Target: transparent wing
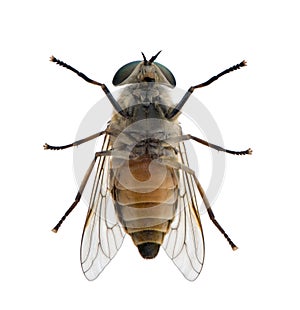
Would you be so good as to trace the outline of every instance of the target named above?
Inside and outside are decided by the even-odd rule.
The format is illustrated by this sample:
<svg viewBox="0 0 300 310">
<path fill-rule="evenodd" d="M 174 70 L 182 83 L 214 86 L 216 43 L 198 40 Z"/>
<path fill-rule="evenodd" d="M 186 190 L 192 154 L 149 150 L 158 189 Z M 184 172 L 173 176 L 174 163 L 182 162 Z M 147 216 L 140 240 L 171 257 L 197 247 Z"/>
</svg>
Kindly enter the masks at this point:
<svg viewBox="0 0 300 310">
<path fill-rule="evenodd" d="M 196 279 L 200 273 L 203 265 L 204 257 L 204 241 L 195 192 L 195 187 L 193 179 L 191 175 L 179 169 L 179 186 L 178 209 L 169 231 L 164 240 L 163 247 L 170 258 L 182 273 L 186 279 L 192 281 Z M 180 159 L 182 164 L 188 166 L 188 162 L 184 143 L 180 143 L 179 146 Z"/>
<path fill-rule="evenodd" d="M 114 207 L 109 188 L 109 156 L 104 156 L 97 159 L 98 164 L 91 195 L 90 203 L 83 232 L 81 243 L 81 263 L 83 272 L 88 280 L 95 280 L 102 271 L 115 255 L 121 246 L 125 235 L 116 216 Z M 109 142 L 109 137 L 106 135 L 103 142 L 102 151 L 107 150 Z"/>
</svg>

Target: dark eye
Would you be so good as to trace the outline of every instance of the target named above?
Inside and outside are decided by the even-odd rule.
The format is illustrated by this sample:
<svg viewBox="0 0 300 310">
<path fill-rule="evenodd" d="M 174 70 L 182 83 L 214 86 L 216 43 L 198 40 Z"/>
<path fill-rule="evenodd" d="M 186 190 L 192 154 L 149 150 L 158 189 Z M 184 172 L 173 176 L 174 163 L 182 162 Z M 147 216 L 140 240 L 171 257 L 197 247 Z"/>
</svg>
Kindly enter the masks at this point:
<svg viewBox="0 0 300 310">
<path fill-rule="evenodd" d="M 116 73 L 113 79 L 112 83 L 116 86 L 120 85 L 123 81 L 127 79 L 136 67 L 141 61 L 133 61 L 121 67 Z"/>
<path fill-rule="evenodd" d="M 176 86 L 176 82 L 175 78 L 170 70 L 161 64 L 156 62 L 153 63 L 156 65 L 157 65 L 165 77 L 174 88 Z"/>
</svg>

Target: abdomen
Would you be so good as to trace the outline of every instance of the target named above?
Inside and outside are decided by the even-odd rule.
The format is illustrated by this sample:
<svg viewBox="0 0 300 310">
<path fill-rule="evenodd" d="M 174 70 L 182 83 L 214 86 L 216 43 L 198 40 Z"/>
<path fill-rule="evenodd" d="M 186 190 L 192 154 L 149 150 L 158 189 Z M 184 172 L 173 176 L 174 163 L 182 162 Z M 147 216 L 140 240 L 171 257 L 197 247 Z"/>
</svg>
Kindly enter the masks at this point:
<svg viewBox="0 0 300 310">
<path fill-rule="evenodd" d="M 167 167 L 150 158 L 150 156 L 145 155 L 135 159 L 124 161 L 122 165 L 117 168 L 111 170 L 111 180 L 112 196 L 115 202 L 115 209 L 120 220 L 126 232 L 131 236 L 134 243 L 137 246 L 142 257 L 147 258 L 154 258 L 158 253 L 160 246 L 163 242 L 165 234 L 169 231 L 170 225 L 174 217 L 176 210 L 178 195 L 178 176 L 177 171 L 172 168 Z"/>
</svg>

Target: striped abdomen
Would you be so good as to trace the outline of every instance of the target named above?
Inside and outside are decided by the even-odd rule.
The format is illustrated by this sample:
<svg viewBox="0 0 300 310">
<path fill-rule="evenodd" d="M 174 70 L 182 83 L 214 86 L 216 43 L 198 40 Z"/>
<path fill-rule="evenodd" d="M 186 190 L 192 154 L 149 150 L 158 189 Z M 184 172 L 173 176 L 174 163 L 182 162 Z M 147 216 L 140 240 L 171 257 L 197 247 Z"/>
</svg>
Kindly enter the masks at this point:
<svg viewBox="0 0 300 310">
<path fill-rule="evenodd" d="M 178 176 L 176 170 L 165 166 L 151 159 L 147 154 L 137 159 L 126 161 L 119 167 L 111 172 L 113 176 L 111 180 L 112 188 L 112 195 L 115 201 L 115 208 L 119 218 L 126 232 L 131 236 L 134 243 L 138 248 L 141 255 L 145 258 L 154 258 L 157 254 L 165 236 L 175 215 L 178 195 Z"/>
</svg>

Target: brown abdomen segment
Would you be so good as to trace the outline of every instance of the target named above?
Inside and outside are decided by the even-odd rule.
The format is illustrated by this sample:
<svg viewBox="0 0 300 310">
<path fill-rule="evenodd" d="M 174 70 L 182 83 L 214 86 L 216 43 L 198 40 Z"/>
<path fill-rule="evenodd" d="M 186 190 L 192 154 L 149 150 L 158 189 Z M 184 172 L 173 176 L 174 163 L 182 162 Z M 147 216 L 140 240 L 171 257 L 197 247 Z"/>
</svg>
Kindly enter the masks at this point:
<svg viewBox="0 0 300 310">
<path fill-rule="evenodd" d="M 158 253 L 160 246 L 163 242 L 165 234 L 169 231 L 170 225 L 174 217 L 176 210 L 178 194 L 178 178 L 177 171 L 159 163 L 144 155 L 138 159 L 126 161 L 122 165 L 115 169 L 111 169 L 112 196 L 115 201 L 115 209 L 122 224 L 126 232 L 131 236 L 134 243 L 137 247 L 142 257 L 147 258 L 154 258 Z"/>
</svg>

